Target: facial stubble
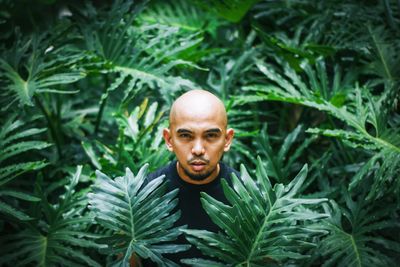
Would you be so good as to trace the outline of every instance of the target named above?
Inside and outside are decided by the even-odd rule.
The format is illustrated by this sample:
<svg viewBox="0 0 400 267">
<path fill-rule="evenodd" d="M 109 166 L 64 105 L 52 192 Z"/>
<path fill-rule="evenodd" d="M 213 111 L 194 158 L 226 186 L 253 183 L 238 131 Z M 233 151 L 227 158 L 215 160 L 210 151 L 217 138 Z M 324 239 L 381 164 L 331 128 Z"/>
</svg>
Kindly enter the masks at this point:
<svg viewBox="0 0 400 267">
<path fill-rule="evenodd" d="M 205 173 L 201 174 L 195 174 L 191 172 L 182 166 L 182 164 L 179 165 L 181 165 L 184 172 L 190 179 L 197 181 L 202 181 L 206 179 L 215 171 L 217 167 Z"/>
</svg>

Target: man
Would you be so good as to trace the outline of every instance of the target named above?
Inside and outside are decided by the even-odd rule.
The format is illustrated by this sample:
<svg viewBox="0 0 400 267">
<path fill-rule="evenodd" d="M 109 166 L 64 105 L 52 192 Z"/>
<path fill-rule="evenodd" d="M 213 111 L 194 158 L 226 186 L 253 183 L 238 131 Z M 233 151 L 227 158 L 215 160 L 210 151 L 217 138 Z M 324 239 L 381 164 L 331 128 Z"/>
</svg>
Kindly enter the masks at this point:
<svg viewBox="0 0 400 267">
<path fill-rule="evenodd" d="M 218 231 L 218 227 L 212 222 L 202 207 L 200 200 L 200 192 L 204 192 L 221 201 L 226 202 L 220 181 L 222 177 L 230 181 L 231 172 L 239 173 L 220 161 L 223 153 L 229 151 L 235 131 L 231 128 L 227 129 L 227 116 L 225 108 L 221 100 L 214 95 L 204 90 L 192 90 L 179 97 L 172 105 L 169 120 L 169 129 L 164 129 L 163 134 L 168 150 L 175 154 L 177 160 L 149 175 L 149 181 L 164 174 L 168 183 L 168 190 L 179 189 L 178 197 L 179 203 L 177 208 L 181 210 L 181 217 L 176 225 L 188 225 L 188 228 L 214 231 Z M 179 259 L 202 257 L 200 251 L 193 247 L 188 251 L 169 255 L 165 254 L 168 258 L 181 265 Z M 188 243 L 182 235 L 177 243 Z"/>
</svg>

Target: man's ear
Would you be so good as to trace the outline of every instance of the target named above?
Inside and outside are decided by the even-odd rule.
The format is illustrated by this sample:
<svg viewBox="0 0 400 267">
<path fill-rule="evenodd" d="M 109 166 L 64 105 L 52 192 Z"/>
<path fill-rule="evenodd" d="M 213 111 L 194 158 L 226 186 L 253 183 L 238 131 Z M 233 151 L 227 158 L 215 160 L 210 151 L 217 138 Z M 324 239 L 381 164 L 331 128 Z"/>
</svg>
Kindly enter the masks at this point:
<svg viewBox="0 0 400 267">
<path fill-rule="evenodd" d="M 171 134 L 169 129 L 168 128 L 164 128 L 163 131 L 163 137 L 164 139 L 168 150 L 172 152 L 173 151 L 173 147 L 171 141 Z"/>
<path fill-rule="evenodd" d="M 229 151 L 231 145 L 233 140 L 234 134 L 234 129 L 230 128 L 228 130 L 227 128 L 225 139 L 224 151 L 226 152 Z"/>
</svg>

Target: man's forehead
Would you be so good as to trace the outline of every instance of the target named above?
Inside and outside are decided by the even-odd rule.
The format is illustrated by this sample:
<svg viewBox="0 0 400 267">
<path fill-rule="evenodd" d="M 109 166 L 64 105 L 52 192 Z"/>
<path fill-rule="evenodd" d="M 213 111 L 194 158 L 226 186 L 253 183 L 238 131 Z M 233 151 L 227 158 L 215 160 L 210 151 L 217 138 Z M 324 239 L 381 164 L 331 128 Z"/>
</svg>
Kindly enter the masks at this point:
<svg viewBox="0 0 400 267">
<path fill-rule="evenodd" d="M 186 119 L 180 119 L 179 117 L 174 120 L 175 121 L 170 122 L 170 129 L 174 131 L 179 131 L 177 130 L 182 129 L 189 130 L 195 132 L 201 131 L 202 132 L 207 131 L 213 129 L 220 129 L 221 131 L 226 128 L 226 126 L 223 121 L 224 120 L 217 120 L 216 118 L 198 119 L 192 119 L 194 120 Z"/>
<path fill-rule="evenodd" d="M 189 112 L 178 112 L 173 115 L 170 119 L 170 125 L 174 125 L 175 127 L 198 128 L 196 127 L 207 128 L 226 128 L 226 120 L 223 115 L 209 112 L 203 112 L 199 113 L 193 112 L 187 111 Z"/>
<path fill-rule="evenodd" d="M 215 124 L 219 127 L 226 127 L 227 121 L 225 108 L 222 102 L 217 98 L 213 95 L 207 92 L 194 90 L 193 93 L 188 93 L 183 95 L 175 101 L 171 108 L 170 117 L 170 124 L 185 124 L 190 122 L 201 123 L 206 123 Z"/>
</svg>

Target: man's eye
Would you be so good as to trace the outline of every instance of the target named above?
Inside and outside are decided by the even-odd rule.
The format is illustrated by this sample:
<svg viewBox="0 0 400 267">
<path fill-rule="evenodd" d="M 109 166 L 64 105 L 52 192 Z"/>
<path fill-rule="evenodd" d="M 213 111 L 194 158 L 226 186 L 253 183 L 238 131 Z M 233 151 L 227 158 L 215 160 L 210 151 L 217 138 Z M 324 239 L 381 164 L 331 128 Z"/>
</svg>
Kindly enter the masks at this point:
<svg viewBox="0 0 400 267">
<path fill-rule="evenodd" d="M 187 139 L 191 137 L 189 134 L 180 134 L 179 137 L 182 138 Z"/>
<path fill-rule="evenodd" d="M 210 133 L 205 136 L 210 139 L 217 138 L 218 136 L 218 135 L 214 133 Z"/>
</svg>

